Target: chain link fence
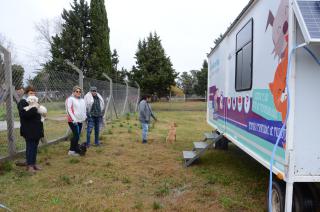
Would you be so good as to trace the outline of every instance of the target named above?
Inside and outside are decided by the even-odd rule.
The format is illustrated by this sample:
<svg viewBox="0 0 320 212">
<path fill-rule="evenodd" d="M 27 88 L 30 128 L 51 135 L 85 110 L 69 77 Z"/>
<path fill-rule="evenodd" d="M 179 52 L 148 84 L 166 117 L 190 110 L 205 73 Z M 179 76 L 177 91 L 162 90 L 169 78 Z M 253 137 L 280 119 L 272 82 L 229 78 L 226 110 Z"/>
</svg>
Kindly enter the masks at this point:
<svg viewBox="0 0 320 212">
<path fill-rule="evenodd" d="M 136 107 L 140 94 L 140 89 L 117 83 L 113 83 L 111 79 L 106 75 L 106 80 L 100 80 L 84 77 L 80 69 L 69 62 L 65 61 L 77 72 L 73 73 L 67 73 L 62 70 L 58 72 L 41 71 L 33 79 L 28 79 L 25 85 L 31 85 L 35 87 L 39 99 L 39 103 L 47 108 L 48 112 L 44 125 L 45 136 L 41 141 L 44 143 L 51 143 L 66 139 L 69 133 L 65 109 L 65 101 L 67 97 L 71 95 L 73 86 L 80 85 L 83 89 L 83 96 L 89 91 L 91 86 L 95 86 L 105 101 L 104 116 L 104 123 L 109 119 L 115 119 L 127 113 L 132 113 L 136 111 Z M 23 78 L 18 70 L 13 72 L 11 68 L 10 53 L 0 45 L 0 160 L 13 156 L 25 150 L 25 141 L 20 135 L 20 122 L 17 108 L 17 104 L 23 95 L 22 90 L 18 89 L 23 85 Z"/>
</svg>

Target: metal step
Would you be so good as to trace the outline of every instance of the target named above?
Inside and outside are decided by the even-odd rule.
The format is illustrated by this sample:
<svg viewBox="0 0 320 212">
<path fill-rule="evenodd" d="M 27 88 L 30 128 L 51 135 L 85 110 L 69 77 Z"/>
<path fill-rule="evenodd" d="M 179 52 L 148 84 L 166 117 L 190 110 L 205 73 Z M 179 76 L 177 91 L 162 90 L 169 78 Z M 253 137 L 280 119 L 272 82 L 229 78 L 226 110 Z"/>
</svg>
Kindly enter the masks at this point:
<svg viewBox="0 0 320 212">
<path fill-rule="evenodd" d="M 183 151 L 183 157 L 186 161 L 187 160 L 191 159 L 197 156 L 197 153 L 194 151 Z"/>
<path fill-rule="evenodd" d="M 194 146 L 195 151 L 196 150 L 199 150 L 207 148 L 209 144 L 205 142 L 193 142 Z"/>
<path fill-rule="evenodd" d="M 206 138 L 205 139 L 205 140 L 201 142 L 194 142 L 194 150 L 196 151 L 183 151 L 183 155 L 185 162 L 184 166 L 187 167 L 189 166 L 195 161 L 202 155 L 211 147 L 215 145 L 215 142 L 219 141 L 223 136 L 223 134 L 220 134 L 220 135 L 214 132 L 215 133 L 205 133 Z M 206 141 L 207 139 L 207 142 L 204 141 Z"/>
<path fill-rule="evenodd" d="M 218 134 L 214 132 L 215 133 L 209 132 L 205 133 L 204 134 L 206 140 L 213 140 L 219 137 L 219 134 Z"/>
</svg>

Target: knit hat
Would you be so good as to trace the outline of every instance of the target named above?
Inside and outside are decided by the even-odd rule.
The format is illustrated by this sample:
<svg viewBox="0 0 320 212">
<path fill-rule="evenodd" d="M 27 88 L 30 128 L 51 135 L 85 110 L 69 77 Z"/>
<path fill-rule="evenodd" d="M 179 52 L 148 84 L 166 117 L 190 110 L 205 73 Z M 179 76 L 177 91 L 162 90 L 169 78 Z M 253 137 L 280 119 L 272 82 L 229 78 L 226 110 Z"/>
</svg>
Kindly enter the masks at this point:
<svg viewBox="0 0 320 212">
<path fill-rule="evenodd" d="M 93 86 L 91 86 L 90 89 L 90 91 L 97 91 L 97 87 Z"/>
</svg>

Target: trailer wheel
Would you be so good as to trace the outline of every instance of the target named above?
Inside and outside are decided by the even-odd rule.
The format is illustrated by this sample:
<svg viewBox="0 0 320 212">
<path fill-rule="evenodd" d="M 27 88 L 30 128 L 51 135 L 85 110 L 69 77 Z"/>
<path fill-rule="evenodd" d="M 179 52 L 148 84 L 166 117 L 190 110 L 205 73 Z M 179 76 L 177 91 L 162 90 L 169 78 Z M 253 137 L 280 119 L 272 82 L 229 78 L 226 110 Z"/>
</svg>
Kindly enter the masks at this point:
<svg viewBox="0 0 320 212">
<path fill-rule="evenodd" d="M 300 212 L 304 211 L 303 207 L 304 195 L 305 194 L 304 190 L 300 185 L 299 183 L 295 183 L 294 185 L 293 194 L 293 200 L 292 211 L 296 212 Z"/>
<path fill-rule="evenodd" d="M 310 191 L 310 193 L 313 198 L 313 205 L 314 211 L 315 211 L 319 212 L 320 210 L 320 184 L 318 183 L 309 183 L 307 184 Z"/>
<path fill-rule="evenodd" d="M 285 188 L 284 183 L 275 179 L 273 179 L 272 186 L 272 194 L 271 198 L 272 208 L 272 212 L 284 212 L 285 198 Z M 267 193 L 267 206 L 269 212 L 269 200 L 268 202 L 269 190 Z"/>
<path fill-rule="evenodd" d="M 315 187 L 316 186 L 311 184 L 313 183 L 295 183 L 294 191 L 293 204 L 293 211 L 298 212 L 305 212 L 303 211 L 310 212 L 314 212 L 319 211 L 318 203 L 319 201 L 319 196 L 318 192 Z"/>
</svg>

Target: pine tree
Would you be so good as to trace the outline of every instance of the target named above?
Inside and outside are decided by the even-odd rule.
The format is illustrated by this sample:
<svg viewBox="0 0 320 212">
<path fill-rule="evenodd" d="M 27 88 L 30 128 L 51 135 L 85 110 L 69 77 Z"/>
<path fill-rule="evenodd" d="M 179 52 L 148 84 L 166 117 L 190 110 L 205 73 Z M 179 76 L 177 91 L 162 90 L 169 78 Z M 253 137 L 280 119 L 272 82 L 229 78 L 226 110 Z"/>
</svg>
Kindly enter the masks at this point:
<svg viewBox="0 0 320 212">
<path fill-rule="evenodd" d="M 197 83 L 194 87 L 194 90 L 197 95 L 201 96 L 205 96 L 207 89 L 208 70 L 208 65 L 207 60 L 204 60 L 202 67 L 202 69 L 196 73 Z"/>
<path fill-rule="evenodd" d="M 193 74 L 187 72 L 183 72 L 179 77 L 179 87 L 183 90 L 184 94 L 188 95 L 192 95 L 194 92 L 194 85 L 196 81 Z"/>
<path fill-rule="evenodd" d="M 147 39 L 139 40 L 138 44 L 138 48 L 136 54 L 135 53 L 136 65 L 132 69 L 132 70 L 129 74 L 129 78 L 132 82 L 137 81 L 141 88 L 144 93 L 154 94 L 155 93 L 160 96 L 166 96 L 169 94 L 171 85 L 175 85 L 175 79 L 178 75 L 172 67 L 171 59 L 166 55 L 161 43 L 160 37 L 155 33 L 154 34 L 150 33 Z"/>
<path fill-rule="evenodd" d="M 105 79 L 102 74 L 105 73 L 112 77 L 116 76 L 112 68 L 111 55 L 110 47 L 109 42 L 109 33 L 110 31 L 108 25 L 107 13 L 106 12 L 104 0 L 91 0 L 90 7 L 90 21 L 91 25 L 90 44 L 90 76 L 99 79 Z"/>
<path fill-rule="evenodd" d="M 52 39 L 51 49 L 52 59 L 45 64 L 45 69 L 49 72 L 62 71 L 70 73 L 76 73 L 73 69 L 64 62 L 65 58 L 69 60 L 84 72 L 84 75 L 89 75 L 88 71 L 89 69 L 88 57 L 89 39 L 89 6 L 85 0 L 80 0 L 79 3 L 75 0 L 71 6 L 71 10 L 68 11 L 64 9 L 62 15 L 63 22 L 62 26 L 62 30 L 61 34 L 55 35 Z"/>
<path fill-rule="evenodd" d="M 13 64 L 12 67 L 12 82 L 15 87 L 15 88 L 19 88 L 23 87 L 23 79 L 25 70 L 24 69 L 21 65 Z"/>
<path fill-rule="evenodd" d="M 112 68 L 113 72 L 117 72 L 118 71 L 117 67 L 118 69 L 119 57 L 119 56 L 116 49 L 114 49 L 112 54 L 111 56 Z"/>
</svg>

